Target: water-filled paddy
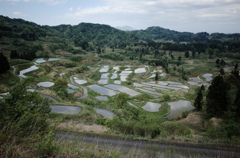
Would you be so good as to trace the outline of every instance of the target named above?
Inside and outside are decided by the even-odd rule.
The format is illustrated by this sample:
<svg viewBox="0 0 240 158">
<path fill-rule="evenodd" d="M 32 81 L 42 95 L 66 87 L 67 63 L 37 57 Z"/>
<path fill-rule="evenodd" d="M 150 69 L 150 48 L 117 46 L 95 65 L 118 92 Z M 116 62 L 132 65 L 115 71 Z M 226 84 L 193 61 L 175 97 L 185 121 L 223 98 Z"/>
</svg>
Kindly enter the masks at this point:
<svg viewBox="0 0 240 158">
<path fill-rule="evenodd" d="M 74 90 L 70 89 L 66 89 L 69 94 L 71 94 L 75 92 Z"/>
<path fill-rule="evenodd" d="M 80 87 L 70 84 L 68 84 L 68 88 L 69 87 L 73 89 L 78 89 Z"/>
<path fill-rule="evenodd" d="M 24 74 L 38 69 L 39 68 L 35 65 L 32 66 L 26 69 L 20 71 L 19 74 L 20 77 L 26 78 L 27 76 L 24 75 Z"/>
<path fill-rule="evenodd" d="M 212 80 L 212 74 L 211 74 L 207 73 L 209 74 L 204 74 L 203 76 L 206 80 L 208 82 Z"/>
<path fill-rule="evenodd" d="M 106 85 L 105 87 L 119 91 L 125 93 L 129 94 L 131 96 L 135 96 L 140 94 L 142 94 L 129 88 L 124 86 L 119 85 L 115 85 L 111 84 L 113 85 Z"/>
<path fill-rule="evenodd" d="M 108 79 L 102 79 L 97 82 L 100 84 L 108 84 Z"/>
<path fill-rule="evenodd" d="M 87 81 L 82 79 L 76 78 L 78 77 L 73 77 L 75 83 L 76 81 L 76 83 L 81 85 L 87 83 Z"/>
<path fill-rule="evenodd" d="M 113 73 L 111 77 L 111 79 L 115 79 L 119 76 L 115 73 Z"/>
<path fill-rule="evenodd" d="M 112 111 L 105 109 L 98 108 L 94 108 L 96 112 L 102 116 L 107 118 L 112 119 L 115 115 Z"/>
<path fill-rule="evenodd" d="M 108 77 L 109 73 L 104 73 L 101 75 L 101 79 L 108 79 Z"/>
<path fill-rule="evenodd" d="M 194 109 L 194 108 L 191 103 L 191 102 L 184 100 L 178 100 L 180 101 L 173 102 L 169 102 L 168 104 L 170 107 L 170 112 L 168 116 L 166 117 L 169 118 L 175 118 L 180 117 L 182 116 L 182 112 L 189 111 L 193 109 Z"/>
<path fill-rule="evenodd" d="M 43 63 L 49 61 L 55 61 L 60 59 L 56 58 L 51 58 L 43 59 L 45 58 L 42 58 L 38 59 L 34 62 L 39 63 Z"/>
<path fill-rule="evenodd" d="M 109 68 L 109 66 L 105 66 L 98 71 L 100 72 L 108 72 Z"/>
<path fill-rule="evenodd" d="M 158 112 L 160 107 L 161 107 L 161 104 L 157 103 L 149 102 L 147 102 L 142 108 L 147 111 L 150 112 Z"/>
<path fill-rule="evenodd" d="M 66 106 L 54 105 L 50 105 L 51 111 L 52 112 L 56 113 L 71 114 L 76 114 L 80 112 L 81 111 L 81 107 L 75 106 Z"/>
<path fill-rule="evenodd" d="M 45 87 L 51 87 L 55 84 L 52 82 L 41 82 L 37 84 L 38 86 Z"/>
<path fill-rule="evenodd" d="M 146 69 L 144 68 L 138 68 L 134 70 L 134 73 L 142 73 L 146 72 Z"/>
<path fill-rule="evenodd" d="M 98 96 L 94 98 L 98 99 L 96 100 L 104 101 L 108 101 L 108 97 L 104 96 Z"/>
<path fill-rule="evenodd" d="M 100 94 L 109 96 L 113 96 L 119 93 L 119 92 L 113 90 L 103 87 L 96 85 L 89 85 L 91 86 L 86 86 L 96 92 L 100 93 Z"/>
<path fill-rule="evenodd" d="M 114 84 L 121 84 L 121 81 L 117 80 L 116 81 L 115 79 Z"/>
</svg>

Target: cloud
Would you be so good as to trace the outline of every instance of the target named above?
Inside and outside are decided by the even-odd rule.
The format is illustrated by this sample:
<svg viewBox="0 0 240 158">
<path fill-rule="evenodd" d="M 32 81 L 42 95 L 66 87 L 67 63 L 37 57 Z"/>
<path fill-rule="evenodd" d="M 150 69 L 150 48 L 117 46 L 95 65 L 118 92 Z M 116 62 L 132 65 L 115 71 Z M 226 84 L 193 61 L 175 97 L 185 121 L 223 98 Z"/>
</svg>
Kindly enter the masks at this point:
<svg viewBox="0 0 240 158">
<path fill-rule="evenodd" d="M 24 17 L 28 15 L 21 12 L 16 11 L 11 14 L 22 17 Z"/>
<path fill-rule="evenodd" d="M 68 0 L 36 0 L 38 1 L 46 4 L 47 5 L 55 5 L 64 4 L 68 2 Z"/>
<path fill-rule="evenodd" d="M 87 22 L 111 24 L 112 26 L 129 25 L 135 28 L 145 28 L 151 26 L 161 26 L 167 28 L 179 30 L 178 27 L 185 31 L 196 31 L 196 29 L 209 28 L 211 24 L 212 28 L 216 28 L 216 24 L 213 25 L 214 21 L 225 26 L 230 21 L 234 22 L 237 26 L 237 23 L 240 19 L 239 13 L 240 13 L 240 0 L 130 0 L 99 0 L 103 3 L 99 6 L 83 8 L 76 6 L 70 10 L 68 10 L 62 18 L 64 18 L 68 20 L 71 19 L 77 23 L 82 21 Z"/>
<path fill-rule="evenodd" d="M 1 1 L 14 2 L 21 2 L 21 1 L 25 2 L 29 2 L 31 0 L 0 0 Z"/>
<path fill-rule="evenodd" d="M 34 2 L 35 1 L 36 3 L 36 1 L 44 3 L 47 5 L 53 5 L 64 4 L 68 2 L 68 0 L 0 0 L 0 1 L 13 2 L 31 2 L 29 1 Z"/>
</svg>

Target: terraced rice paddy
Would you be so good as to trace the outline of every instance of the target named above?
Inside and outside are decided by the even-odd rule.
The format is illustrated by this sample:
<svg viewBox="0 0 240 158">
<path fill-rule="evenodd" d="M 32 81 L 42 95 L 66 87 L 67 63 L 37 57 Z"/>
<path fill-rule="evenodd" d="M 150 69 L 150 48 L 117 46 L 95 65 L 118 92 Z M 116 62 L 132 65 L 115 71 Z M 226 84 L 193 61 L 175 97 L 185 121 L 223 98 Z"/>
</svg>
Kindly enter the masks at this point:
<svg viewBox="0 0 240 158">
<path fill-rule="evenodd" d="M 157 103 L 149 102 L 147 102 L 142 108 L 147 111 L 150 112 L 158 112 L 160 107 L 161 107 L 161 104 Z"/>
<path fill-rule="evenodd" d="M 52 112 L 56 113 L 69 114 L 76 114 L 80 112 L 81 111 L 81 107 L 75 106 L 66 106 L 54 105 L 50 105 L 51 111 Z"/>
<path fill-rule="evenodd" d="M 55 84 L 52 82 L 41 82 L 37 84 L 39 87 L 51 87 Z"/>
<path fill-rule="evenodd" d="M 105 109 L 98 108 L 94 108 L 97 113 L 106 118 L 112 119 L 115 115 L 112 111 Z"/>
<path fill-rule="evenodd" d="M 184 100 L 178 100 L 180 101 L 173 102 L 169 102 L 168 104 L 170 107 L 170 112 L 168 116 L 166 117 L 169 118 L 175 118 L 180 117 L 182 116 L 182 112 L 186 111 L 190 111 L 190 110 L 194 109 L 194 108 L 191 103 L 191 102 Z"/>
<path fill-rule="evenodd" d="M 26 69 L 22 70 L 19 72 L 19 76 L 23 78 L 24 78 L 28 77 L 24 75 L 26 73 L 39 69 L 36 65 L 34 65 Z"/>
<path fill-rule="evenodd" d="M 106 85 L 105 87 L 115 90 L 125 93 L 126 93 L 131 96 L 136 96 L 140 94 L 142 94 L 129 88 L 124 86 L 119 85 L 115 85 L 111 84 L 113 85 Z"/>
</svg>

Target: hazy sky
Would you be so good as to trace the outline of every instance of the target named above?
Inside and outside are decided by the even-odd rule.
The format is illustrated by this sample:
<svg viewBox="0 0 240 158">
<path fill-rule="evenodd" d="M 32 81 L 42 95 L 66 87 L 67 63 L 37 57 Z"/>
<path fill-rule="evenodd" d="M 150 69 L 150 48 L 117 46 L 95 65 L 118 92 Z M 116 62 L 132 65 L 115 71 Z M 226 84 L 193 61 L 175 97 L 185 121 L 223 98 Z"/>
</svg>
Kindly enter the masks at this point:
<svg viewBox="0 0 240 158">
<path fill-rule="evenodd" d="M 240 0 L 0 0 L 0 14 L 12 18 L 20 18 L 37 23 L 37 24 L 55 26 L 53 25 L 67 24 L 76 25 L 82 22 L 98 23 L 103 24 L 107 24 L 115 27 L 127 25 L 137 29 L 144 29 L 150 26 L 159 26 L 173 30 L 180 31 L 197 32 L 201 32 L 205 31 L 211 33 L 215 32 L 230 33 L 240 33 Z"/>
</svg>

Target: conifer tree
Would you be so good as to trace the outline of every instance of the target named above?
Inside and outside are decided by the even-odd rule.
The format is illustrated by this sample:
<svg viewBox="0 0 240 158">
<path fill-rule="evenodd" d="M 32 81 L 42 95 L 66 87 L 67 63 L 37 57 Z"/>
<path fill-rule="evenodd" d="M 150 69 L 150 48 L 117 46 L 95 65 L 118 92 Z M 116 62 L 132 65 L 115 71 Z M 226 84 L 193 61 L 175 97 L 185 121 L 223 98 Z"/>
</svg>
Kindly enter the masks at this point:
<svg viewBox="0 0 240 158">
<path fill-rule="evenodd" d="M 207 101 L 206 106 L 207 104 L 206 110 L 209 116 L 219 116 L 223 114 L 226 111 L 227 107 L 227 85 L 224 81 L 222 76 L 218 75 L 213 79 L 212 83 L 209 87 L 209 89 L 208 93 L 206 97 Z"/>
<path fill-rule="evenodd" d="M 2 52 L 0 52 L 0 74 L 6 73 L 10 68 L 10 67 L 7 57 L 4 56 Z"/>
<path fill-rule="evenodd" d="M 196 110 L 197 111 L 201 111 L 202 110 L 203 98 L 202 89 L 200 88 L 198 92 L 197 96 L 194 102 L 194 106 Z"/>
</svg>

